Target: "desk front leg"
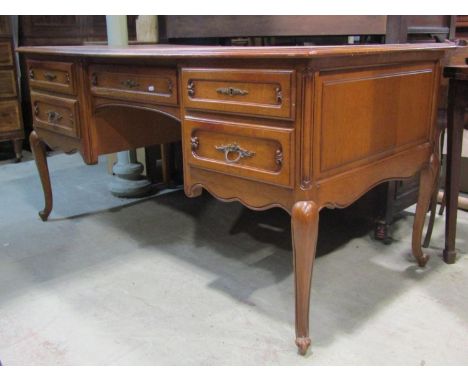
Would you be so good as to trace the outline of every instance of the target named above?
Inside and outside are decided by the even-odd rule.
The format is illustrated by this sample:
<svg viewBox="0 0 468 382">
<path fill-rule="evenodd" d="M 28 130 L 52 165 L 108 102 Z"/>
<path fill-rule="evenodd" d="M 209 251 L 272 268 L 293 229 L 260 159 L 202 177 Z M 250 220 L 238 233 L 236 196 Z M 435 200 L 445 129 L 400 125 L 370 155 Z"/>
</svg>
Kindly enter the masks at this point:
<svg viewBox="0 0 468 382">
<path fill-rule="evenodd" d="M 47 163 L 46 152 L 46 148 L 44 142 L 38 137 L 37 132 L 33 130 L 29 137 L 30 145 L 33 153 L 40 178 L 44 194 L 45 205 L 43 210 L 39 212 L 40 218 L 44 221 L 46 221 L 52 209 L 53 203 L 51 184 L 50 180 L 49 171 Z"/>
<path fill-rule="evenodd" d="M 317 204 L 311 201 L 301 201 L 294 204 L 292 211 L 292 241 L 294 261 L 295 287 L 296 323 L 296 343 L 300 354 L 304 355 L 309 347 L 311 343 L 309 335 L 309 314 L 310 292 L 314 259 L 315 259 L 319 219 L 319 209 Z"/>
</svg>

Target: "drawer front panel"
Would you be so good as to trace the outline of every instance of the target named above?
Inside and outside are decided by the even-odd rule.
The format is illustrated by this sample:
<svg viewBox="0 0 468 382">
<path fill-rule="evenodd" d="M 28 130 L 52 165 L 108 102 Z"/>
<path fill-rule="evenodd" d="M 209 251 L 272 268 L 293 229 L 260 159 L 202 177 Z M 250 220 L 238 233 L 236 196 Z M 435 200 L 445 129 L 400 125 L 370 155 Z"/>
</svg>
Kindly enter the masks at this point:
<svg viewBox="0 0 468 382">
<path fill-rule="evenodd" d="M 11 45 L 9 41 L 3 41 L 5 42 L 0 42 L 0 66 L 12 66 L 13 64 L 13 54 Z"/>
<path fill-rule="evenodd" d="M 29 82 L 31 89 L 39 89 L 52 91 L 67 94 L 75 94 L 74 63 L 42 61 L 32 61 L 30 60 L 27 62 Z"/>
<path fill-rule="evenodd" d="M 259 116 L 287 119 L 293 120 L 295 107 L 295 78 L 293 70 L 259 70 L 237 69 L 182 69 L 182 85 L 184 106 L 190 108 Z"/>
<path fill-rule="evenodd" d="M 293 135 L 289 129 L 276 129 L 263 126 L 251 126 L 239 124 L 230 124 L 222 122 L 191 120 L 186 119 L 184 123 L 186 157 L 190 165 L 241 177 L 253 179 L 264 182 L 289 187 L 293 186 L 291 176 L 293 167 L 291 151 Z"/>
<path fill-rule="evenodd" d="M 94 95 L 125 100 L 156 104 L 164 104 L 177 105 L 177 77 L 175 69 L 159 68 L 141 68 L 98 65 L 94 65 L 90 67 L 90 77 L 91 91 Z"/>
<path fill-rule="evenodd" d="M 13 70 L 0 70 L 0 98 L 3 97 L 3 98 L 8 97 L 16 97 L 17 94 L 16 87 L 15 75 Z"/>
<path fill-rule="evenodd" d="M 70 99 L 40 94 L 31 91 L 31 97 L 34 119 L 34 127 L 44 129 L 72 137 L 79 137 L 79 116 L 78 101 Z"/>
<path fill-rule="evenodd" d="M 0 101 L 0 132 L 8 132 L 17 130 L 21 129 L 20 111 L 19 108 L 18 103 L 15 99 L 15 101 Z"/>
</svg>

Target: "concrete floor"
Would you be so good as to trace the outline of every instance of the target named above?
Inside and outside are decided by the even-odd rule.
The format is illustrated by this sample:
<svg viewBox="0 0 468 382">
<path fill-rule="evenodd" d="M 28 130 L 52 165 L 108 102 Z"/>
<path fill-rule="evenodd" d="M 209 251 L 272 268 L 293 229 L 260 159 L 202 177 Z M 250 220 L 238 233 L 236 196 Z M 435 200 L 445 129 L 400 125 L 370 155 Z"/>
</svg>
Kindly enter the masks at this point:
<svg viewBox="0 0 468 382">
<path fill-rule="evenodd" d="M 440 258 L 443 241 L 443 218 L 437 218 L 428 267 L 419 269 L 409 255 L 412 215 L 409 211 L 395 225 L 393 235 L 395 242 L 388 246 L 372 240 L 370 225 L 341 211 L 322 211 L 319 245 L 313 280 L 310 324 L 313 350 L 305 358 L 297 355 L 294 343 L 292 258 L 288 214 L 278 209 L 261 212 L 251 212 L 237 203 L 220 203 L 208 195 L 195 199 L 187 199 L 181 190 L 137 201 L 113 198 L 107 191 L 108 178 L 104 162 L 97 166 L 84 166 L 79 155 L 49 157 L 56 204 L 49 223 L 40 222 L 36 212 L 42 207 L 42 193 L 33 161 L 0 165 L 0 358 L 5 365 L 215 365 L 219 364 L 256 365 L 445 365 L 468 364 L 468 213 L 460 212 L 457 246 L 461 254 L 456 264 L 447 267 Z"/>
</svg>

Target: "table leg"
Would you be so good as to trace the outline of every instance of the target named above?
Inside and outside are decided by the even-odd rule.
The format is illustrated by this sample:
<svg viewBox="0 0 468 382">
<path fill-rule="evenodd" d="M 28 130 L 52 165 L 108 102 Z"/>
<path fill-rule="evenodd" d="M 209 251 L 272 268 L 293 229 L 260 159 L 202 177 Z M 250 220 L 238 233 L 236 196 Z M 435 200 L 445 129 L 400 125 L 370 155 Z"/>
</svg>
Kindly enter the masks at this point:
<svg viewBox="0 0 468 382">
<path fill-rule="evenodd" d="M 22 158 L 22 149 L 23 141 L 22 139 L 18 139 L 13 141 L 14 150 L 16 158 L 16 162 L 20 162 Z"/>
<path fill-rule="evenodd" d="M 422 170 L 420 176 L 419 192 L 414 221 L 413 225 L 412 240 L 412 247 L 413 255 L 416 259 L 420 267 L 424 267 L 428 260 L 428 256 L 422 252 L 421 242 L 425 219 L 437 179 L 439 168 L 439 160 L 438 156 L 435 152 L 431 157 L 429 165 Z"/>
<path fill-rule="evenodd" d="M 447 115 L 447 151 L 446 174 L 445 186 L 446 204 L 445 248 L 443 252 L 443 258 L 446 263 L 451 264 L 455 262 L 456 254 L 455 245 L 459 187 L 460 185 L 460 175 L 461 157 L 463 133 L 464 117 L 466 102 L 466 98 L 468 87 L 466 83 L 462 83 L 455 80 L 450 80 L 449 91 L 449 101 Z"/>
<path fill-rule="evenodd" d="M 47 162 L 46 153 L 46 148 L 44 142 L 38 137 L 37 133 L 33 130 L 29 137 L 30 144 L 35 160 L 36 164 L 39 174 L 43 189 L 45 202 L 45 206 L 43 210 L 39 212 L 40 218 L 44 221 L 46 221 L 52 209 L 53 203 L 52 192 L 49 173 Z"/>
<path fill-rule="evenodd" d="M 315 257 L 318 232 L 319 216 L 319 208 L 313 201 L 299 201 L 293 206 L 292 213 L 292 239 L 294 262 L 295 285 L 296 323 L 296 343 L 300 354 L 304 355 L 312 342 L 309 337 L 309 313 L 310 293 L 313 265 Z"/>
</svg>

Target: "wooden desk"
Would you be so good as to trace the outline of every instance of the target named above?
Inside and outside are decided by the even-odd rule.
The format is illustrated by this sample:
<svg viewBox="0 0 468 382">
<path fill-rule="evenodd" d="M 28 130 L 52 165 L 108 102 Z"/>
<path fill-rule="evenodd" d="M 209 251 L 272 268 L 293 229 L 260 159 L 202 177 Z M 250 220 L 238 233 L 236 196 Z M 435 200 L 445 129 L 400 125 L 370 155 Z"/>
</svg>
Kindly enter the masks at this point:
<svg viewBox="0 0 468 382">
<path fill-rule="evenodd" d="M 468 106 L 468 65 L 451 65 L 444 68 L 444 76 L 449 78 L 449 90 L 447 116 L 447 159 L 445 184 L 446 208 L 445 247 L 443 253 L 444 261 L 450 264 L 454 263 L 456 258 L 455 242 L 456 236 L 456 228 L 459 190 L 460 186 L 460 172 L 462 151 L 463 133 L 466 109 Z"/>
<path fill-rule="evenodd" d="M 236 48 L 232 47 L 136 46 L 121 49 L 105 47 L 23 47 L 18 50 L 26 55 L 35 128 L 30 137 L 45 195 L 45 208 L 39 215 L 46 221 L 52 209 L 52 195 L 43 142 L 67 152 L 79 150 L 87 164 L 95 164 L 100 154 L 182 139 L 184 166 L 184 188 L 187 196 L 196 197 L 205 189 L 221 200 L 238 201 L 253 209 L 282 208 L 291 213 L 296 295 L 296 344 L 303 355 L 309 347 L 309 303 L 311 279 L 318 231 L 319 211 L 323 208 L 346 207 L 374 186 L 388 180 L 409 178 L 421 170 L 419 198 L 414 221 L 412 251 L 419 265 L 424 266 L 429 258 L 421 250 L 422 228 L 439 165 L 436 126 L 437 97 L 441 72 L 441 59 L 449 45 L 442 44 L 361 46 Z"/>
</svg>

